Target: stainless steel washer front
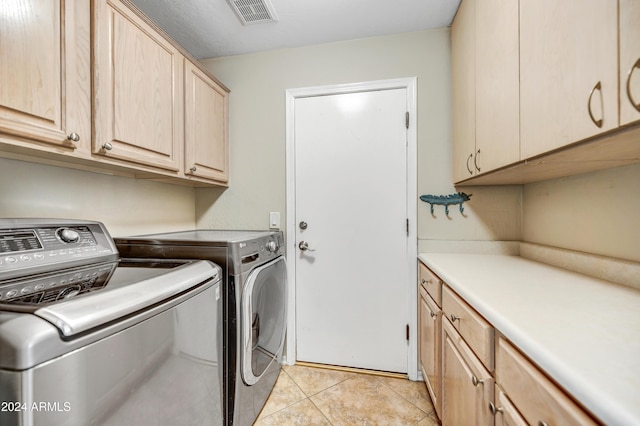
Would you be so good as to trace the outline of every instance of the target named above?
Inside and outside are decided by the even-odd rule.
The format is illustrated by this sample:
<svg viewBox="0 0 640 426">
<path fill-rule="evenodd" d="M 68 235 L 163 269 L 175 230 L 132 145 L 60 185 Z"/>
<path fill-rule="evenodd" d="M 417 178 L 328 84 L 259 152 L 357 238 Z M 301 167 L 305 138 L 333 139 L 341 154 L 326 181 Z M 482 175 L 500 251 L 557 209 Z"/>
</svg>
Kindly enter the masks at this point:
<svg viewBox="0 0 640 426">
<path fill-rule="evenodd" d="M 0 219 L 0 404 L 0 425 L 12 426 L 153 424 L 158 425 L 223 425 L 222 384 L 221 271 L 219 266 L 205 260 L 121 259 L 105 227 L 100 222 L 51 219 Z"/>
</svg>

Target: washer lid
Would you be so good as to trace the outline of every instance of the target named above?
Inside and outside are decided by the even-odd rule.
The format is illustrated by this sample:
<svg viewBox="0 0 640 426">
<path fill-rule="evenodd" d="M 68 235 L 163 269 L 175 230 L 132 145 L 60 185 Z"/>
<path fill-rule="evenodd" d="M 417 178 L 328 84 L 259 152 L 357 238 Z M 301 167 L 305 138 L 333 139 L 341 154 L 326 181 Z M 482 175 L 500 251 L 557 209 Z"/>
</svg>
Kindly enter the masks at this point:
<svg viewBox="0 0 640 426">
<path fill-rule="evenodd" d="M 92 293 L 65 301 L 51 304 L 37 309 L 32 313 L 57 327 L 61 335 L 67 338 L 124 318 L 191 290 L 207 282 L 217 282 L 220 278 L 220 271 L 217 266 L 207 261 L 184 262 L 178 266 L 173 262 L 170 270 L 134 267 L 135 268 L 120 267 L 116 269 L 110 281 L 114 281 L 114 288 Z"/>
</svg>

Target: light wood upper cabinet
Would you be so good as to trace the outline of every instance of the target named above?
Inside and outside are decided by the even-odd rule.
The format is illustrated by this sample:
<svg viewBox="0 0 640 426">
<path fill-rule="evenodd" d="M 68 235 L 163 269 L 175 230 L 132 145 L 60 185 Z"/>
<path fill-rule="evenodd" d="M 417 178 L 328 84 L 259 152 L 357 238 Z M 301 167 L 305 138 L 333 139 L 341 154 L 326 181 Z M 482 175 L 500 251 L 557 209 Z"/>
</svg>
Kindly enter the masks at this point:
<svg viewBox="0 0 640 426">
<path fill-rule="evenodd" d="M 452 39 L 453 167 L 453 177 L 456 182 L 517 162 L 520 158 L 519 129 L 519 86 L 518 1 L 482 0 L 463 0 L 453 23 L 451 35 Z"/>
<path fill-rule="evenodd" d="M 619 24 L 620 60 L 620 125 L 628 124 L 640 120 L 640 7 L 640 1 L 636 0 L 619 0 Z"/>
<path fill-rule="evenodd" d="M 618 25 L 617 2 L 609 0 L 594 0 L 587 3 L 581 0 L 520 0 L 520 71 L 521 157 L 525 159 L 599 134 L 618 127 L 618 89 L 617 52 Z"/>
<path fill-rule="evenodd" d="M 482 0 L 476 2 L 475 42 L 476 74 L 475 110 L 476 114 L 476 149 L 474 164 L 477 174 L 493 170 L 518 161 L 520 157 L 519 96 L 519 31 L 518 0 Z"/>
<path fill-rule="evenodd" d="M 82 147 L 82 143 L 90 141 L 89 52 L 88 48 L 89 26 L 87 21 L 83 21 L 82 11 L 84 5 L 56 0 L 5 0 L 0 3 L 0 51 L 2 56 L 0 62 L 0 136 L 3 142 L 25 146 L 42 144 L 50 149 L 66 152 Z"/>
<path fill-rule="evenodd" d="M 198 177 L 213 180 L 224 184 L 228 182 L 228 92 L 197 67 L 185 59 L 185 172 L 189 176 Z"/>
<path fill-rule="evenodd" d="M 475 16 L 476 0 L 463 0 L 461 3 L 452 25 L 451 35 L 452 93 L 452 135 L 453 181 L 457 182 L 469 178 L 476 174 L 476 169 L 473 162 L 476 151 L 475 73 Z"/>
<path fill-rule="evenodd" d="M 184 130 L 183 103 L 183 56 L 177 48 L 119 0 L 93 0 L 94 51 L 93 80 L 94 84 L 93 151 L 110 159 L 123 160 L 174 172 L 183 170 L 183 134 Z"/>
<path fill-rule="evenodd" d="M 228 185 L 228 90 L 128 0 L 63 1 L 59 0 L 4 0 L 0 5 L 0 155 L 87 170 L 105 171 L 126 176 L 199 186 Z"/>
</svg>

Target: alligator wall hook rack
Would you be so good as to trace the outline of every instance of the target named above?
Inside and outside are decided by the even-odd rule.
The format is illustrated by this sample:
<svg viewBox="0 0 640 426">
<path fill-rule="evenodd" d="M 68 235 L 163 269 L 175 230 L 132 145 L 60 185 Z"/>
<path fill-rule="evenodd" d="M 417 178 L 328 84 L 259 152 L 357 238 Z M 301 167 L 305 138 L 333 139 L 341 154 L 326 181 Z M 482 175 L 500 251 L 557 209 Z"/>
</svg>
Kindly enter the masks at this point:
<svg viewBox="0 0 640 426">
<path fill-rule="evenodd" d="M 470 197 L 474 194 L 467 194 L 463 192 L 457 192 L 459 193 L 443 196 L 445 195 L 424 195 L 420 196 L 420 200 L 430 204 L 431 215 L 434 215 L 434 205 L 445 205 L 445 213 L 448 217 L 449 213 L 449 206 L 459 204 L 459 210 L 461 214 L 464 212 L 463 203 L 470 200 Z"/>
</svg>

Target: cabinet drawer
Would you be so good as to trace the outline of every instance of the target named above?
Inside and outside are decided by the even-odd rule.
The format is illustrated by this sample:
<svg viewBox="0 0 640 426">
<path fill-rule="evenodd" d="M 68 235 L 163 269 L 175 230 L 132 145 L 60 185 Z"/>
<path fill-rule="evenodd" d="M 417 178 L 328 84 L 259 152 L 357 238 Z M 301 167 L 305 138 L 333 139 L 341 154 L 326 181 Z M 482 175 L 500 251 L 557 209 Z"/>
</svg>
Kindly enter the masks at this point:
<svg viewBox="0 0 640 426">
<path fill-rule="evenodd" d="M 440 308 L 442 305 L 442 280 L 438 277 L 422 263 L 419 262 L 420 269 L 419 274 L 419 279 L 420 283 L 438 305 Z"/>
<path fill-rule="evenodd" d="M 587 414 L 570 398 L 535 366 L 503 338 L 499 338 L 496 355 L 496 379 L 505 392 L 521 414 L 529 424 L 568 425 L 595 425 L 594 420 Z"/>
<path fill-rule="evenodd" d="M 485 319 L 455 293 L 448 286 L 444 285 L 442 291 L 442 304 L 443 314 L 454 326 L 467 343 L 482 362 L 490 371 L 493 371 L 493 357 L 494 329 Z"/>
</svg>

